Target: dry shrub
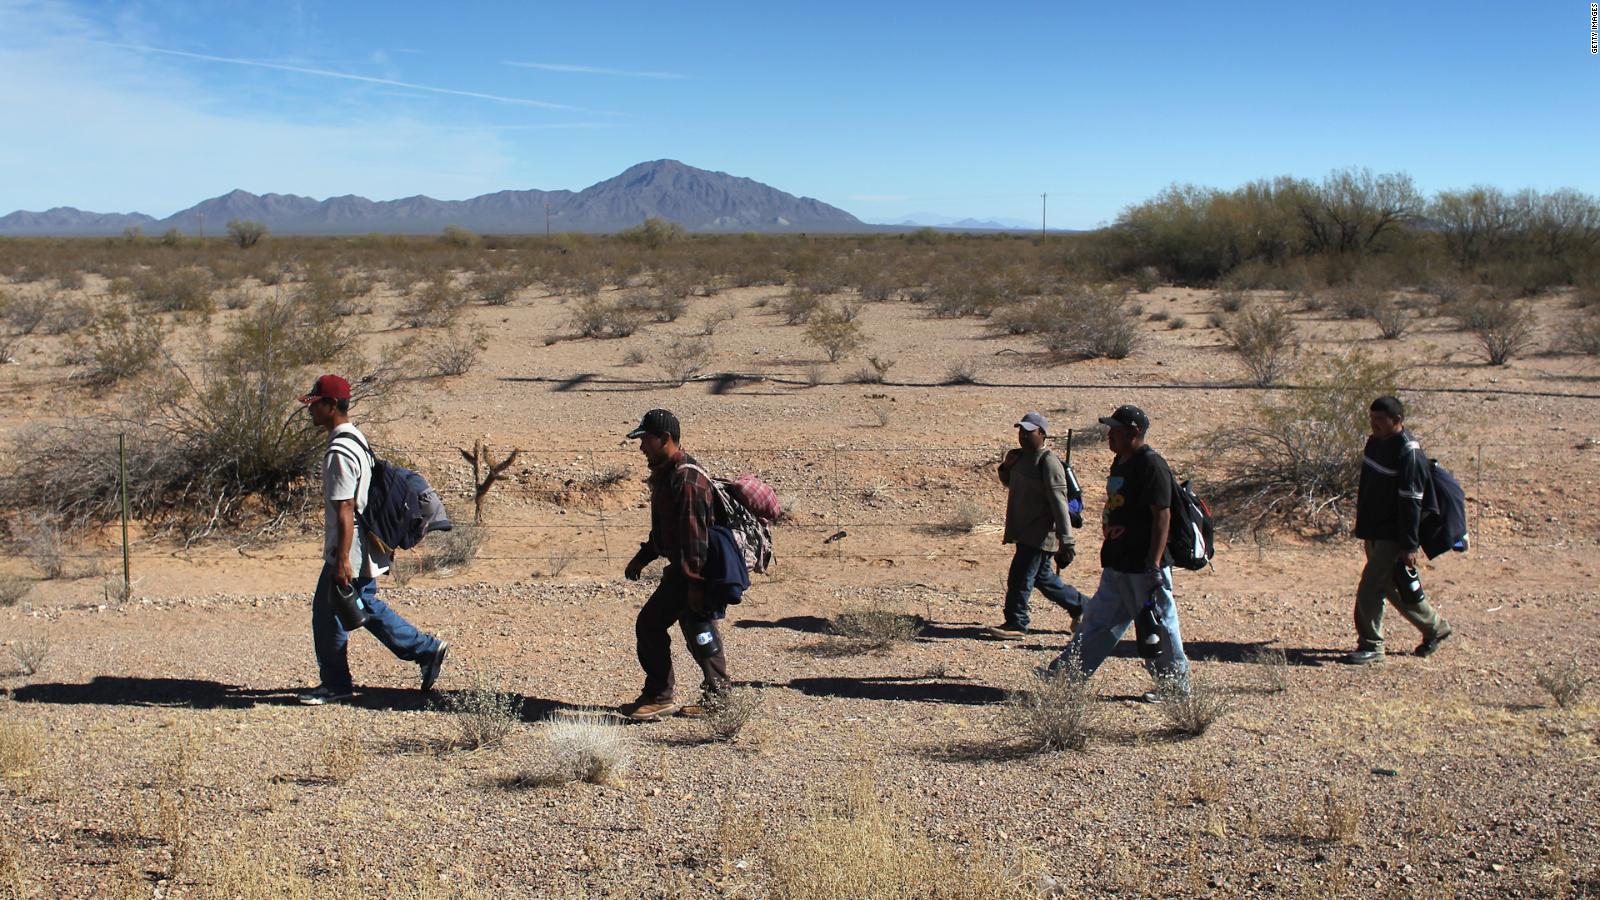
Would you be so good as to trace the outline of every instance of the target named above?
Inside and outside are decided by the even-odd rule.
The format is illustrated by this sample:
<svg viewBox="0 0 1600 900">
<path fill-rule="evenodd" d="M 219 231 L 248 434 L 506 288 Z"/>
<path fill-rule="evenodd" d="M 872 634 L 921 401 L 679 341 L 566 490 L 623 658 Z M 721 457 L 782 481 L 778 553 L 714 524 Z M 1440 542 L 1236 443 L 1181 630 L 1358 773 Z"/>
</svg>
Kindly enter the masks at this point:
<svg viewBox="0 0 1600 900">
<path fill-rule="evenodd" d="M 850 795 L 840 804 L 815 803 L 803 822 L 771 843 L 766 860 L 772 876 L 769 888 L 774 900 L 861 900 L 867 898 L 912 898 L 932 900 L 1034 900 L 1039 896 L 1040 867 L 1035 859 L 1026 855 L 1011 859 L 985 848 L 961 850 L 932 842 L 914 817 L 879 799 L 867 778 L 852 783 Z"/>
<path fill-rule="evenodd" d="M 572 326 L 582 337 L 599 338 L 620 338 L 632 335 L 643 325 L 646 317 L 643 312 L 624 303 L 603 299 L 596 295 L 582 297 L 575 305 L 571 318 Z"/>
<path fill-rule="evenodd" d="M 737 309 L 730 305 L 708 312 L 701 320 L 701 333 L 706 336 L 711 336 L 722 323 L 732 321 L 737 316 Z"/>
<path fill-rule="evenodd" d="M 24 675 L 31 676 L 37 673 L 44 663 L 51 650 L 51 644 L 48 634 L 41 633 L 35 635 L 13 639 L 10 643 L 9 650 Z"/>
<path fill-rule="evenodd" d="M 1192 678 L 1186 686 L 1172 678 L 1158 678 L 1156 682 L 1156 703 L 1159 710 L 1178 734 L 1187 737 L 1197 737 L 1205 734 L 1212 725 L 1233 706 L 1233 698 L 1199 678 Z"/>
<path fill-rule="evenodd" d="M 957 502 L 949 519 L 940 529 L 948 533 L 957 534 L 967 534 L 972 532 L 985 521 L 986 516 L 984 508 L 975 501 L 968 499 L 962 499 Z"/>
<path fill-rule="evenodd" d="M 452 377 L 464 375 L 474 367 L 481 358 L 483 350 L 488 346 L 488 331 L 482 326 L 462 327 L 457 324 L 444 333 L 428 339 L 421 344 L 420 359 L 428 373 L 437 377 Z"/>
<path fill-rule="evenodd" d="M 1232 346 L 1239 354 L 1254 383 L 1263 387 L 1273 384 L 1285 371 L 1299 347 L 1297 330 L 1293 318 L 1280 306 L 1255 305 L 1224 324 L 1223 329 Z"/>
<path fill-rule="evenodd" d="M 1590 314 L 1571 324 L 1567 330 L 1565 345 L 1569 351 L 1591 356 L 1600 355 L 1600 315 Z"/>
<path fill-rule="evenodd" d="M 20 335 L 31 334 L 43 324 L 48 316 L 55 299 L 50 292 L 29 290 L 18 292 L 8 291 L 0 292 L 0 318 L 10 330 Z"/>
<path fill-rule="evenodd" d="M 813 315 L 823 308 L 824 302 L 821 296 L 807 288 L 795 287 L 788 292 L 777 302 L 778 313 L 783 317 L 785 324 L 796 325 L 808 323 Z"/>
<path fill-rule="evenodd" d="M 1036 679 L 1024 689 L 1011 693 L 1007 700 L 1005 718 L 1009 731 L 1021 737 L 1027 750 L 1036 753 L 1047 753 L 1065 750 L 1082 751 L 1101 726 L 1097 692 L 1091 687 L 1089 678 L 1082 673 L 1077 659 L 1073 658 L 1056 672 Z"/>
<path fill-rule="evenodd" d="M 485 538 L 485 530 L 475 524 L 455 523 L 452 530 L 430 534 L 426 553 L 422 556 L 421 569 L 425 572 L 445 572 L 466 567 L 478 556 Z"/>
<path fill-rule="evenodd" d="M 764 699 L 759 689 L 734 687 L 709 699 L 704 720 L 709 735 L 714 741 L 727 742 L 734 740 L 750 722 L 759 716 Z"/>
<path fill-rule="evenodd" d="M 559 783 L 582 781 L 595 784 L 617 784 L 630 768 L 637 743 L 617 715 L 558 711 L 549 720 L 545 729 L 553 764 L 550 780 Z"/>
<path fill-rule="evenodd" d="M 214 312 L 216 307 L 213 299 L 214 279 L 209 271 L 199 267 L 191 266 L 172 269 L 146 269 L 136 272 L 131 279 L 131 287 L 137 299 L 157 312 L 189 312 L 207 314 Z"/>
<path fill-rule="evenodd" d="M 680 386 L 692 379 L 703 371 L 709 359 L 711 348 L 711 342 L 704 338 L 678 336 L 657 352 L 658 361 L 665 379 L 671 384 Z"/>
<path fill-rule="evenodd" d="M 1484 305 L 1485 311 L 1472 330 L 1489 365 L 1502 365 L 1532 345 L 1535 316 L 1531 308 L 1521 303 L 1501 302 L 1491 302 Z"/>
<path fill-rule="evenodd" d="M 32 580 L 9 573 L 0 573 L 0 608 L 14 607 L 29 593 L 33 586 Z"/>
<path fill-rule="evenodd" d="M 340 729 L 322 741 L 320 756 L 321 776 L 330 783 L 344 785 L 353 780 L 366 766 L 368 759 L 367 750 L 358 735 L 347 729 Z"/>
<path fill-rule="evenodd" d="M 81 337 L 74 340 L 68 359 L 85 367 L 80 377 L 96 388 L 107 388 L 153 371 L 162 360 L 167 333 L 161 320 L 152 316 L 134 316 L 128 310 L 111 305 L 100 312 Z"/>
<path fill-rule="evenodd" d="M 1245 664 L 1258 666 L 1267 691 L 1271 693 L 1283 693 L 1290 688 L 1289 665 L 1286 652 L 1281 648 L 1258 646 L 1247 653 L 1244 659 Z"/>
<path fill-rule="evenodd" d="M 58 519 L 48 516 L 41 516 L 23 526 L 16 540 L 18 553 L 29 561 L 45 579 L 54 580 L 62 578 L 65 573 L 67 556 L 66 552 L 67 536 Z"/>
<path fill-rule="evenodd" d="M 267 225 L 259 221 L 232 219 L 226 223 L 227 231 L 231 240 L 241 249 L 247 249 L 254 246 L 270 232 Z"/>
<path fill-rule="evenodd" d="M 1322 800 L 1321 821 L 1316 821 L 1310 808 L 1304 805 L 1297 811 L 1293 825 L 1295 832 L 1304 838 L 1342 845 L 1357 843 L 1361 823 L 1365 815 L 1364 805 L 1358 792 L 1330 787 L 1325 790 Z"/>
<path fill-rule="evenodd" d="M 1140 338 L 1137 317 L 1131 314 L 1125 303 L 1126 289 L 1115 286 L 1073 285 L 1063 295 L 1036 300 L 1036 332 L 1041 342 L 1049 352 L 1085 359 L 1101 358 L 1125 359 L 1136 349 Z"/>
<path fill-rule="evenodd" d="M 0 333 L 0 365 L 13 363 L 17 361 L 18 355 L 18 349 L 22 344 L 21 337 Z"/>
<path fill-rule="evenodd" d="M 1216 457 L 1222 475 L 1210 487 L 1219 526 L 1230 533 L 1258 530 L 1272 522 L 1331 532 L 1342 526 L 1347 502 L 1353 498 L 1362 449 L 1370 428 L 1367 409 L 1373 397 L 1396 393 L 1399 368 L 1357 350 L 1307 365 L 1301 370 L 1300 389 L 1258 401 L 1251 424 L 1221 428 L 1202 439 L 1204 448 Z"/>
<path fill-rule="evenodd" d="M 409 293 L 395 314 L 395 324 L 410 328 L 445 327 L 451 325 L 462 313 L 468 301 L 468 295 L 453 285 L 447 273 L 428 281 L 418 290 Z"/>
<path fill-rule="evenodd" d="M 515 299 L 517 293 L 527 287 L 532 281 L 526 273 L 518 270 L 502 270 L 498 271 L 477 273 L 468 282 L 467 291 L 479 301 L 491 306 L 506 306 Z"/>
<path fill-rule="evenodd" d="M 1333 289 L 1330 293 L 1328 304 L 1337 316 L 1350 320 L 1372 318 L 1383 302 L 1381 294 L 1359 284 L 1345 284 Z"/>
<path fill-rule="evenodd" d="M 957 386 L 974 384 L 977 380 L 977 372 L 974 363 L 969 360 L 960 360 L 951 363 L 940 382 L 944 386 Z"/>
<path fill-rule="evenodd" d="M 1237 313 L 1245 306 L 1247 298 L 1242 291 L 1234 289 L 1225 289 L 1217 292 L 1211 299 L 1211 305 L 1221 312 L 1228 313 Z"/>
<path fill-rule="evenodd" d="M 509 736 L 520 721 L 523 702 L 522 696 L 508 687 L 504 676 L 495 670 L 481 669 L 472 673 L 471 680 L 466 688 L 449 692 L 442 700 L 442 705 L 452 716 L 457 729 L 456 748 L 474 750 L 498 745 Z"/>
<path fill-rule="evenodd" d="M 1595 679 L 1585 675 L 1579 666 L 1576 659 L 1570 659 L 1562 664 L 1541 670 L 1535 674 L 1535 681 L 1551 698 L 1559 708 L 1566 709 L 1574 706 L 1580 701 L 1588 686 Z"/>
<path fill-rule="evenodd" d="M 830 362 L 838 362 L 841 357 L 865 346 L 868 342 L 859 324 L 841 310 L 828 308 L 815 311 L 808 320 L 805 329 L 805 340 L 826 352 Z"/>
<path fill-rule="evenodd" d="M 900 642 L 910 641 L 919 636 L 928 623 L 920 616 L 874 607 L 860 607 L 843 610 L 830 621 L 831 633 L 847 640 L 863 650 L 882 650 Z"/>
<path fill-rule="evenodd" d="M 8 715 L 0 713 L 0 778 L 22 778 L 32 774 L 32 769 L 40 754 L 41 739 L 34 729 L 17 721 Z"/>
</svg>

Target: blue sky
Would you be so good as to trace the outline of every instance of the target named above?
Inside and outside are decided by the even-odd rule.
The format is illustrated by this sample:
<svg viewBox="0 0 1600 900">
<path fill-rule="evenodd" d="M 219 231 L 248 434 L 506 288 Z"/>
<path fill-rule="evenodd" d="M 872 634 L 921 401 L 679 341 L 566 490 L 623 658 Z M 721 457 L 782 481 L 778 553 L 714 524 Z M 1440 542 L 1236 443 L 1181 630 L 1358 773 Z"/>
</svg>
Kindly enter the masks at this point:
<svg viewBox="0 0 1600 900">
<path fill-rule="evenodd" d="M 1134 3 L 543 3 L 273 2 L 0 2 L 0 213 L 60 205 L 162 216 L 232 189 L 387 199 L 418 194 L 453 200 L 502 189 L 580 189 L 640 161 L 663 158 L 746 176 L 880 222 L 915 212 L 1038 221 L 1041 193 L 1048 192 L 1051 227 L 1093 227 L 1175 181 L 1230 187 L 1252 178 L 1284 174 L 1317 177 L 1344 165 L 1410 173 L 1424 192 L 1479 183 L 1600 193 L 1600 58 L 1589 55 L 1589 3 Z"/>
</svg>

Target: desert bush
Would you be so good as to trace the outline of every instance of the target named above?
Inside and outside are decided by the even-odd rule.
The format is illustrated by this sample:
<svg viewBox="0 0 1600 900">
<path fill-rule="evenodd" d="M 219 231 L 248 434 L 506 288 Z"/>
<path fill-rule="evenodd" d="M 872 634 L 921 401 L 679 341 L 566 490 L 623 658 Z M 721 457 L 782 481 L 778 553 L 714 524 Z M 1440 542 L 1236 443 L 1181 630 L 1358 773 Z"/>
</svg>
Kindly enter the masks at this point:
<svg viewBox="0 0 1600 900">
<path fill-rule="evenodd" d="M 65 573 L 67 556 L 66 552 L 67 536 L 59 520 L 51 516 L 40 516 L 23 526 L 17 538 L 17 550 L 19 555 L 26 559 L 48 580 L 61 579 Z"/>
<path fill-rule="evenodd" d="M 0 316 L 11 331 L 21 335 L 31 334 L 45 322 L 52 305 L 52 297 L 48 292 L 30 290 L 23 292 L 0 291 Z"/>
<path fill-rule="evenodd" d="M 1366 411 L 1373 397 L 1396 393 L 1399 368 L 1357 350 L 1307 365 L 1300 370 L 1300 389 L 1258 401 L 1249 424 L 1218 428 L 1201 441 L 1223 474 L 1210 488 L 1219 526 L 1233 533 L 1261 528 L 1272 522 L 1331 531 L 1343 524 L 1346 503 L 1353 497 L 1362 449 L 1370 427 Z"/>
<path fill-rule="evenodd" d="M 1535 675 L 1535 681 L 1551 698 L 1559 708 L 1566 709 L 1574 706 L 1580 701 L 1588 686 L 1595 679 L 1585 675 L 1579 666 L 1576 659 L 1568 659 L 1564 663 L 1540 670 Z"/>
<path fill-rule="evenodd" d="M 649 217 L 641 224 L 618 233 L 618 237 L 623 241 L 640 245 L 653 250 L 682 239 L 684 235 L 684 230 L 681 225 L 659 217 Z"/>
<path fill-rule="evenodd" d="M 268 227 L 260 221 L 232 219 L 226 225 L 230 239 L 241 249 L 247 249 L 254 246 L 269 233 Z"/>
<path fill-rule="evenodd" d="M 1589 314 L 1575 322 L 1566 330 L 1565 346 L 1569 351 L 1592 356 L 1600 355 L 1600 315 Z"/>
<path fill-rule="evenodd" d="M 451 715 L 457 730 L 456 748 L 474 750 L 495 746 L 505 740 L 520 722 L 523 702 L 521 695 L 510 688 L 503 674 L 493 670 L 481 669 L 473 672 L 467 687 L 449 692 L 442 701 L 444 707 Z"/>
<path fill-rule="evenodd" d="M 1037 678 L 1025 688 L 1008 695 L 1005 718 L 1009 732 L 1019 735 L 1029 752 L 1046 753 L 1067 750 L 1082 751 L 1100 728 L 1098 697 L 1074 658 L 1051 675 Z"/>
<path fill-rule="evenodd" d="M 212 294 L 214 285 L 211 273 L 202 268 L 191 266 L 172 269 L 143 269 L 132 277 L 132 288 L 137 299 L 158 312 L 189 312 L 207 314 L 216 311 Z"/>
<path fill-rule="evenodd" d="M 1381 294 L 1362 285 L 1353 283 L 1340 286 L 1329 291 L 1329 305 L 1334 313 L 1342 318 L 1353 320 L 1372 318 L 1384 298 Z"/>
<path fill-rule="evenodd" d="M 555 781 L 582 781 L 595 784 L 617 784 L 630 768 L 636 747 L 636 741 L 616 716 L 558 711 L 552 715 L 545 728 L 554 767 Z"/>
<path fill-rule="evenodd" d="M 1247 298 L 1242 291 L 1234 289 L 1224 289 L 1215 293 L 1211 299 L 1212 306 L 1222 313 L 1237 313 L 1245 306 Z"/>
<path fill-rule="evenodd" d="M 1213 724 L 1233 707 L 1233 698 L 1198 677 L 1193 677 L 1186 686 L 1174 679 L 1160 677 L 1156 681 L 1156 705 L 1177 734 L 1187 737 L 1197 737 L 1206 733 Z"/>
<path fill-rule="evenodd" d="M 645 316 L 641 311 L 621 303 L 605 300 L 597 296 L 581 298 L 575 305 L 571 320 L 574 328 L 581 336 L 595 338 L 618 338 L 630 336 L 642 326 Z"/>
<path fill-rule="evenodd" d="M 709 312 L 702 318 L 700 327 L 702 335 L 711 336 L 721 324 L 731 321 L 736 317 L 737 309 L 730 305 Z"/>
<path fill-rule="evenodd" d="M 804 380 L 807 386 L 814 388 L 824 383 L 826 379 L 826 374 L 822 366 L 814 364 L 807 367 L 804 373 Z"/>
<path fill-rule="evenodd" d="M 796 325 L 808 323 L 813 315 L 823 308 L 824 304 L 821 296 L 806 288 L 796 287 L 787 292 L 777 303 L 778 313 L 783 317 L 785 324 Z"/>
<path fill-rule="evenodd" d="M 879 800 L 869 782 L 862 778 L 851 786 L 851 795 L 835 808 L 818 807 L 792 833 L 781 835 L 771 845 L 768 862 L 772 875 L 769 888 L 773 900 L 856 900 L 860 898 L 916 898 L 920 900 L 1038 900 L 1041 869 L 1032 857 L 1009 859 L 985 848 L 962 850 L 933 843 L 914 818 Z"/>
<path fill-rule="evenodd" d="M 1162 280 L 1160 270 L 1153 266 L 1143 266 L 1136 270 L 1133 276 L 1133 282 L 1136 290 L 1141 293 L 1149 293 L 1161 284 Z"/>
<path fill-rule="evenodd" d="M 320 750 L 320 767 L 322 776 L 327 782 L 340 785 L 348 784 L 366 767 L 368 755 L 359 735 L 348 730 L 340 729 L 323 740 Z"/>
<path fill-rule="evenodd" d="M 729 742 L 735 739 L 760 713 L 763 703 L 763 697 L 760 689 L 735 687 L 716 695 L 708 700 L 706 715 L 704 721 L 708 733 L 714 741 Z"/>
<path fill-rule="evenodd" d="M 440 239 L 444 244 L 452 247 L 469 248 L 477 245 L 479 241 L 478 235 L 468 229 L 454 225 L 447 225 L 441 230 Z"/>
<path fill-rule="evenodd" d="M 22 344 L 21 337 L 0 332 L 0 364 L 9 364 L 17 361 L 17 355 Z"/>
<path fill-rule="evenodd" d="M 1287 655 L 1282 648 L 1261 646 L 1252 649 L 1244 658 L 1245 663 L 1259 667 L 1267 691 L 1271 693 L 1283 693 L 1290 688 L 1289 665 Z"/>
<path fill-rule="evenodd" d="M 977 372 L 975 364 L 970 360 L 958 360 L 951 363 L 941 379 L 940 384 L 950 386 L 971 385 L 977 382 Z"/>
<path fill-rule="evenodd" d="M 452 324 L 463 312 L 468 299 L 465 293 L 454 286 L 447 274 L 424 283 L 420 289 L 409 293 L 395 313 L 395 323 L 410 328 L 446 327 Z"/>
<path fill-rule="evenodd" d="M 0 608 L 15 607 L 21 600 L 27 596 L 33 585 L 31 580 L 17 575 L 6 573 L 0 573 Z"/>
<path fill-rule="evenodd" d="M 10 715 L 0 714 L 0 778 L 18 778 L 31 774 L 32 768 L 40 754 L 41 738 L 34 729 L 15 720 Z M 5 886 L 6 882 L 0 880 L 0 887 Z M 18 897 L 26 896 L 19 893 Z"/>
<path fill-rule="evenodd" d="M 488 346 L 487 330 L 481 326 L 464 327 L 456 325 L 424 342 L 419 355 L 427 372 L 435 377 L 450 377 L 464 375 L 474 367 L 481 358 L 483 350 Z"/>
<path fill-rule="evenodd" d="M 709 359 L 711 344 L 709 340 L 702 338 L 678 336 L 674 338 L 657 353 L 658 360 L 665 379 L 671 384 L 680 386 L 690 380 L 703 371 Z"/>
<path fill-rule="evenodd" d="M 623 359 L 623 364 L 629 366 L 635 366 L 643 364 L 650 356 L 643 347 L 634 347 L 625 352 Z"/>
<path fill-rule="evenodd" d="M 467 283 L 467 291 L 479 301 L 491 306 L 505 306 L 515 299 L 517 292 L 529 286 L 530 280 L 526 273 L 519 270 L 509 269 L 475 274 Z"/>
<path fill-rule="evenodd" d="M 879 428 L 884 428 L 888 426 L 892 418 L 892 411 L 890 407 L 884 404 L 874 404 L 871 408 Z"/>
<path fill-rule="evenodd" d="M 1489 365 L 1504 365 L 1514 356 L 1527 349 L 1532 343 L 1535 317 L 1530 307 L 1517 303 L 1497 303 L 1491 302 L 1483 305 L 1485 313 L 1474 328 L 1474 334 Z"/>
<path fill-rule="evenodd" d="M 826 352 L 830 362 L 838 362 L 841 357 L 865 346 L 868 342 L 859 324 L 837 309 L 823 309 L 811 314 L 805 328 L 805 340 Z"/>
<path fill-rule="evenodd" d="M 39 671 L 51 651 L 51 643 L 48 634 L 40 633 L 34 635 L 16 638 L 10 642 L 9 650 L 24 675 L 32 676 Z"/>
<path fill-rule="evenodd" d="M 1377 304 L 1372 312 L 1372 318 L 1379 328 L 1381 337 L 1386 340 L 1395 340 L 1404 336 L 1411 326 L 1412 319 L 1407 309 L 1398 303 L 1385 299 Z"/>
<path fill-rule="evenodd" d="M 123 308 L 111 306 L 104 309 L 90 325 L 82 336 L 74 341 L 69 357 L 86 367 L 80 376 L 92 386 L 103 389 L 140 376 L 153 370 L 162 359 L 167 333 L 160 319 L 152 316 L 133 316 Z"/>
<path fill-rule="evenodd" d="M 1256 305 L 1239 314 L 1223 325 L 1223 330 L 1233 348 L 1237 352 L 1256 385 L 1264 387 L 1273 384 L 1286 370 L 1299 345 L 1296 326 L 1293 319 L 1280 305 Z"/>
<path fill-rule="evenodd" d="M 912 640 L 921 634 L 927 623 L 922 617 L 875 607 L 846 608 L 830 620 L 830 630 L 834 635 L 844 638 L 863 649 L 879 650 L 888 648 L 896 643 Z"/>
<path fill-rule="evenodd" d="M 1148 315 L 1147 320 L 1154 322 L 1162 322 L 1170 320 L 1171 314 L 1168 310 L 1158 309 Z"/>
<path fill-rule="evenodd" d="M 427 542 L 428 552 L 423 556 L 423 571 L 445 571 L 466 568 L 478 556 L 485 538 L 485 531 L 479 526 L 457 522 L 451 530 L 433 534 Z"/>
<path fill-rule="evenodd" d="M 1052 353 L 1088 359 L 1098 358 L 1123 359 L 1132 354 L 1140 341 L 1137 321 L 1125 306 L 1125 290 L 1112 286 L 1098 287 L 1080 285 L 1069 287 L 1063 295 L 1040 301 L 1038 335 L 1045 348 Z"/>
<path fill-rule="evenodd" d="M 1180 330 L 1186 328 L 1188 323 L 1184 317 L 1176 316 L 1170 319 L 1167 326 L 1169 330 Z"/>
<path fill-rule="evenodd" d="M 228 310 L 233 311 L 243 310 L 249 307 L 253 299 L 247 291 L 228 291 L 223 297 L 223 307 Z"/>
</svg>

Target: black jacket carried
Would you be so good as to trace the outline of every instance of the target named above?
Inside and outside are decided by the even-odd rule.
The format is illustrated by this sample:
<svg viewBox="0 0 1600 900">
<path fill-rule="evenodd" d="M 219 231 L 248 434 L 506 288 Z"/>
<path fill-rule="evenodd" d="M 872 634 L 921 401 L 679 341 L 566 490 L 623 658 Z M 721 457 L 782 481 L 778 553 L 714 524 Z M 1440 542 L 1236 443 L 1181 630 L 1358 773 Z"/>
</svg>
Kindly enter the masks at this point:
<svg viewBox="0 0 1600 900">
<path fill-rule="evenodd" d="M 1428 482 L 1428 460 L 1417 441 L 1408 431 L 1403 430 L 1392 438 L 1369 437 L 1365 447 L 1357 500 L 1355 536 L 1364 540 L 1386 540 L 1399 542 L 1406 552 L 1418 550 L 1422 503 Z"/>
</svg>

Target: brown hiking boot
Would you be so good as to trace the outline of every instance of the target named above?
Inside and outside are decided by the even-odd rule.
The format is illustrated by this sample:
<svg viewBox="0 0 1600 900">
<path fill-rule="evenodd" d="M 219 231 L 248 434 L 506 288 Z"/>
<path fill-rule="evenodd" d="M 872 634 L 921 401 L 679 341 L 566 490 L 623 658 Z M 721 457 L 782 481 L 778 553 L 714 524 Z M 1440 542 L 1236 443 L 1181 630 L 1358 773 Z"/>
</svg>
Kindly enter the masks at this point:
<svg viewBox="0 0 1600 900">
<path fill-rule="evenodd" d="M 643 722 L 656 721 L 679 711 L 679 705 L 671 701 L 655 701 L 651 702 L 638 702 L 624 705 L 620 711 L 631 720 Z"/>
<path fill-rule="evenodd" d="M 985 629 L 989 635 L 1004 639 L 1018 639 L 1026 637 L 1028 632 L 1025 628 L 1009 623 L 1005 623 L 997 626 L 991 626 Z"/>
</svg>

